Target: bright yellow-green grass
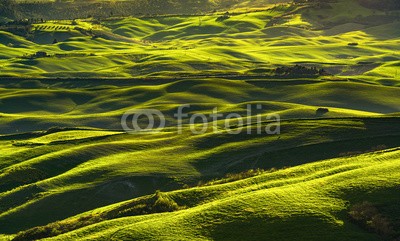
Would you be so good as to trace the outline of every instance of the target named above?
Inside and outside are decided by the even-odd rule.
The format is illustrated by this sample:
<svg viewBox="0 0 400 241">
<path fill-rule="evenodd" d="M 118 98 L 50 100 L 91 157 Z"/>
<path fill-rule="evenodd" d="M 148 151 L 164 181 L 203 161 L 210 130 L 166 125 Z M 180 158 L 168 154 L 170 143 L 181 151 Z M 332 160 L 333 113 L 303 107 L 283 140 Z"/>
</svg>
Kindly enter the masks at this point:
<svg viewBox="0 0 400 241">
<path fill-rule="evenodd" d="M 397 220 L 398 210 L 395 202 L 400 198 L 396 193 L 400 184 L 400 152 L 398 148 L 374 153 L 344 158 L 338 158 L 264 174 L 251 178 L 225 184 L 215 185 L 165 193 L 162 196 L 180 206 L 181 211 L 167 213 L 120 218 L 102 222 L 67 233 L 50 240 L 86 240 L 90 239 L 103 240 L 258 240 L 268 238 L 275 240 L 320 240 L 322 236 L 326 240 L 382 240 L 378 235 L 364 230 L 349 219 L 348 212 L 352 205 L 365 201 L 373 202 L 380 207 L 380 211 L 392 221 Z M 126 210 L 134 204 L 136 200 L 132 200 L 88 212 L 63 222 L 73 223 L 86 217 L 93 217 L 97 215 L 110 214 L 115 210 Z"/>
<path fill-rule="evenodd" d="M 310 162 L 336 157 L 348 152 L 367 152 L 379 148 L 390 148 L 399 146 L 400 125 L 399 118 L 393 117 L 381 118 L 362 118 L 291 120 L 282 122 L 281 129 L 282 133 L 279 137 L 275 135 L 257 135 L 253 126 L 253 134 L 231 135 L 222 130 L 218 133 L 206 133 L 202 135 L 193 135 L 185 125 L 183 134 L 179 135 L 171 127 L 159 133 L 131 135 L 105 132 L 101 138 L 86 138 L 101 135 L 96 129 L 91 135 L 88 130 L 78 131 L 70 131 L 56 130 L 49 133 L 43 132 L 16 135 L 2 136 L 0 143 L 2 151 L 0 156 L 1 170 L 0 178 L 1 226 L 0 232 L 9 234 L 69 217 L 95 208 L 151 193 L 157 189 L 168 190 L 178 189 L 185 185 L 222 176 L 227 173 L 239 172 L 254 168 L 280 168 L 286 166 L 295 166 Z M 39 141 L 44 145 L 33 145 Z M 76 138 L 73 142 L 70 138 L 72 135 Z M 386 172 L 387 177 L 393 175 Z"/>
<path fill-rule="evenodd" d="M 395 214 L 389 211 L 397 209 L 395 204 L 390 202 L 400 199 L 393 192 L 398 191 L 400 167 L 399 159 L 400 155 L 398 149 L 385 152 L 349 158 L 335 159 L 266 174 L 233 183 L 174 192 L 164 194 L 183 206 L 190 203 L 188 208 L 178 212 L 119 219 L 98 224 L 55 238 L 55 240 L 75 239 L 120 240 L 144 239 L 149 240 L 258 240 L 267 238 L 273 240 L 320 240 L 322 236 L 324 240 L 381 240 L 374 233 L 362 232 L 360 228 L 349 221 L 345 213 L 349 206 L 359 201 L 373 200 L 381 205 L 386 204 L 386 214 L 395 219 Z M 354 190 L 361 195 L 357 198 L 348 197 Z M 201 200 L 197 203 L 191 203 L 194 198 Z M 106 208 L 93 212 L 105 212 Z"/>
<path fill-rule="evenodd" d="M 119 134 L 121 134 L 121 132 L 104 131 L 91 131 L 87 130 L 89 131 L 68 131 L 62 132 L 62 135 L 58 134 L 60 133 L 51 134 L 44 136 L 36 138 L 30 140 L 30 143 L 35 144 L 46 144 L 55 142 L 60 141 L 74 141 L 78 140 L 91 138 L 96 137 L 101 137 Z"/>
<path fill-rule="evenodd" d="M 378 82 L 380 78 L 391 80 L 398 79 L 399 42 L 398 36 L 399 22 L 385 22 L 375 25 L 363 23 L 352 23 L 359 16 L 367 18 L 372 15 L 385 16 L 384 12 L 374 11 L 360 7 L 355 1 L 341 1 L 331 4 L 333 8 L 320 11 L 299 6 L 284 5 L 270 6 L 265 9 L 253 12 L 232 13 L 229 19 L 218 21 L 219 13 L 202 16 L 170 16 L 150 18 L 126 18 L 105 20 L 98 24 L 87 20 L 51 22 L 35 24 L 30 41 L 8 33 L 0 32 L 2 59 L 0 57 L 1 75 L 19 77 L 106 77 L 167 76 L 183 74 L 227 73 L 238 74 L 257 69 L 279 65 L 310 64 L 326 68 L 331 74 L 342 76 L 352 76 Z M 33 54 L 37 51 L 45 51 L 52 57 L 29 60 L 20 58 L 25 54 Z M 358 43 L 358 46 L 348 46 L 349 43 Z M 55 38 L 59 43 L 52 44 Z"/>
<path fill-rule="evenodd" d="M 372 203 L 394 229 L 390 239 L 399 237 L 400 134 L 399 21 L 376 20 L 387 13 L 363 8 L 355 1 L 340 1 L 329 3 L 331 7 L 322 10 L 309 5 L 271 5 L 272 1 L 240 1 L 225 19 L 222 12 L 200 16 L 177 16 L 110 18 L 98 22 L 91 19 L 52 21 L 35 24 L 28 39 L 0 30 L 0 162 L 0 240 L 8 240 L 32 232 L 18 233 L 31 229 L 49 232 L 41 238 L 59 235 L 49 240 L 367 240 L 382 240 L 384 235 L 350 219 L 349 210 L 356 204 L 366 201 Z M 130 109 L 158 109 L 166 116 L 166 128 L 158 132 L 127 134 L 121 129 L 121 116 Z M 274 76 L 274 69 L 279 66 L 292 66 L 296 64 L 324 68 L 330 75 L 310 77 Z M 216 107 L 223 116 L 219 120 L 207 119 L 209 127 L 204 134 L 193 134 L 188 125 L 191 115 L 198 113 L 210 115 Z M 266 121 L 266 116 L 277 113 L 281 118 L 280 135 L 257 134 L 256 126 L 277 128 L 276 123 Z M 177 133 L 175 113 L 183 104 L 191 104 L 184 112 L 182 135 Z M 237 135 L 228 134 L 237 129 L 239 120 L 245 121 L 245 131 Z M 233 112 L 243 117 L 229 122 L 227 129 L 225 118 Z M 266 170 L 249 177 L 241 172 L 258 168 Z M 37 51 L 45 51 L 50 57 L 32 57 Z M 322 115 L 317 111 L 322 106 L 330 111 Z M 240 174 L 227 179 L 219 179 L 230 173 Z M 250 123 L 246 117 L 251 106 Z M 219 132 L 212 133 L 214 125 Z"/>
<path fill-rule="evenodd" d="M 284 80 L 251 80 L 247 81 L 223 79 L 198 79 L 194 80 L 162 81 L 149 83 L 130 81 L 115 83 L 119 81 L 75 81 L 62 84 L 49 81 L 28 80 L 6 84 L 0 91 L 0 100 L 1 134 L 46 130 L 54 126 L 85 127 L 96 127 L 106 129 L 121 129 L 121 117 L 124 112 L 130 109 L 159 109 L 167 118 L 169 127 L 176 125 L 176 120 L 173 116 L 177 111 L 178 107 L 184 104 L 192 105 L 184 111 L 192 114 L 201 112 L 211 114 L 214 108 L 218 108 L 219 113 L 226 116 L 231 113 L 237 113 L 243 116 L 247 115 L 247 105 L 251 105 L 254 111 L 253 116 L 257 114 L 279 114 L 282 119 L 307 118 L 315 118 L 317 107 L 328 107 L 330 112 L 323 117 L 376 116 L 400 111 L 399 103 L 400 97 L 398 87 L 392 87 L 352 81 L 346 81 Z M 261 104 L 261 109 L 256 113 L 255 107 Z"/>
</svg>

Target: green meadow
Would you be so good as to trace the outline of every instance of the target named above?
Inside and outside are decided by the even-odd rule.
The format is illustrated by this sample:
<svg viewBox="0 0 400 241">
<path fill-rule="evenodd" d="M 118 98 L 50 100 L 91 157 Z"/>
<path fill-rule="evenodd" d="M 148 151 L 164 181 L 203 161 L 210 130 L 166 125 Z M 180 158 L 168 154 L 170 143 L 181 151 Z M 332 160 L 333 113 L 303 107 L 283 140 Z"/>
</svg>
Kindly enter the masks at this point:
<svg viewBox="0 0 400 241">
<path fill-rule="evenodd" d="M 300 64 L 324 67 L 330 73 L 336 76 L 351 77 L 374 82 L 378 78 L 393 85 L 398 85 L 392 80 L 398 78 L 399 55 L 398 51 L 399 39 L 398 23 L 391 18 L 377 25 L 369 23 L 370 19 L 386 16 L 384 12 L 362 8 L 355 14 L 351 9 L 355 8 L 351 2 L 340 1 L 327 10 L 323 9 L 321 15 L 314 9 L 298 5 L 281 4 L 247 12 L 243 10 L 231 10 L 228 19 L 217 20 L 225 14 L 217 12 L 203 16 L 176 16 L 111 18 L 100 21 L 91 19 L 48 21 L 44 23 L 35 23 L 30 30 L 28 40 L 4 31 L 0 33 L 1 47 L 1 76 L 18 77 L 103 77 L 127 78 L 151 76 L 169 77 L 168 76 L 219 74 L 232 74 L 237 75 L 255 72 L 262 75 L 269 75 L 269 69 L 275 66 Z M 40 50 L 46 52 L 50 57 L 38 58 L 22 58 L 28 55 L 33 55 Z M 342 23 L 351 19 L 358 23 Z M 348 46 L 355 42 L 358 46 Z"/>
<path fill-rule="evenodd" d="M 0 240 L 335 240 L 398 241 L 400 237 L 400 33 L 399 10 L 373 8 L 362 0 L 338 0 L 329 2 L 275 1 L 228 1 L 223 8 L 223 1 L 208 1 L 201 12 L 149 14 L 128 16 L 88 17 L 67 20 L 35 19 L 7 22 L 9 17 L 0 17 Z M 157 109 L 166 117 L 166 127 L 158 131 L 126 133 L 121 126 L 121 116 L 133 109 Z M 205 126 L 198 119 L 193 126 L 190 121 L 198 113 L 206 115 L 207 130 L 198 134 L 192 132 Z M 175 115 L 183 105 L 187 105 L 181 124 Z M 257 133 L 258 128 L 279 130 L 280 134 Z M 211 117 L 216 108 L 221 116 L 217 121 Z M 57 4 L 80 5 L 80 1 L 71 1 Z M 138 119 L 141 126 L 147 126 L 147 119 Z M 267 119 L 272 116 L 279 116 L 279 120 Z"/>
</svg>

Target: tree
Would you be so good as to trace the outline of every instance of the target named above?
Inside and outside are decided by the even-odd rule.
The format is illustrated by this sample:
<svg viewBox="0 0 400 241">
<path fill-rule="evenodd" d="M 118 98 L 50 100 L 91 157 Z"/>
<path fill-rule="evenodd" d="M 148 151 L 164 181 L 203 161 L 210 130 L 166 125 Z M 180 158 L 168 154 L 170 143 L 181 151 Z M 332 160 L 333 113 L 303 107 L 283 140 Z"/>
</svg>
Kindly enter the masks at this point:
<svg viewBox="0 0 400 241">
<path fill-rule="evenodd" d="M 8 18 L 14 19 L 15 17 L 16 12 L 15 9 L 15 4 L 14 0 L 1 0 L 0 3 L 0 16 L 2 16 Z"/>
<path fill-rule="evenodd" d="M 372 9 L 376 9 L 384 11 L 387 10 L 385 11 L 399 10 L 400 8 L 400 1 L 396 0 L 382 0 L 378 1 L 374 0 L 359 0 L 360 4 L 364 6 Z"/>
</svg>

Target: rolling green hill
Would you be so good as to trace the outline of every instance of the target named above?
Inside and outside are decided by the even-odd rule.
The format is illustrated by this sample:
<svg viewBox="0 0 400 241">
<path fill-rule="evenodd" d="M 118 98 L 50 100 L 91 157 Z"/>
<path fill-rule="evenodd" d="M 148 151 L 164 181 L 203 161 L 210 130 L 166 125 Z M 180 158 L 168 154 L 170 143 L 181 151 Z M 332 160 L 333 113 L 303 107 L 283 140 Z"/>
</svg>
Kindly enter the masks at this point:
<svg viewBox="0 0 400 241">
<path fill-rule="evenodd" d="M 292 240 L 318 240 L 322 237 L 327 240 L 381 240 L 379 232 L 384 229 L 384 224 L 375 227 L 374 233 L 352 220 L 351 212 L 358 203 L 369 202 L 374 204 L 379 211 L 379 215 L 391 228 L 386 235 L 398 235 L 399 210 L 396 204 L 399 200 L 398 190 L 399 184 L 399 153 L 398 148 L 386 151 L 352 157 L 333 159 L 312 164 L 308 164 L 280 171 L 262 173 L 254 177 L 226 184 L 212 184 L 208 186 L 158 194 L 154 197 L 149 196 L 97 209 L 49 226 L 54 234 L 70 227 L 70 232 L 55 238 L 55 240 L 79 240 L 83 239 L 110 240 L 234 240 L 258 240 L 266 238 Z M 28 233 L 20 233 L 17 238 L 29 238 Z M 160 212 L 160 214 L 140 215 L 146 213 Z M 81 228 L 74 231 L 74 225 Z M 254 233 L 250 237 L 247 233 Z"/>
<path fill-rule="evenodd" d="M 0 6 L 1 11 L 14 14 L 0 17 L 0 240 L 313 240 L 379 240 L 398 241 L 400 237 L 399 203 L 400 147 L 399 11 L 392 1 L 373 2 L 369 0 L 305 1 L 158 1 L 150 11 L 149 6 L 157 1 L 130 1 L 18 2 L 18 11 Z M 127 133 L 121 127 L 121 116 L 133 109 L 157 109 L 166 117 L 166 127 L 160 131 Z M 207 129 L 198 135 L 192 132 L 204 126 L 199 120 L 189 125 L 194 114 L 205 114 Z M 182 105 L 187 105 L 180 135 L 176 115 Z M 280 130 L 279 134 L 258 133 L 256 128 Z M 77 20 L 62 17 L 76 8 Z M 211 117 L 216 107 L 221 116 L 217 121 Z M 139 124 L 145 126 L 148 120 L 141 118 Z M 245 131 L 234 135 L 242 126 Z M 280 119 L 266 119 L 272 115 Z"/>
<path fill-rule="evenodd" d="M 387 152 L 354 158 L 336 159 L 262 175 L 242 181 L 226 184 L 162 194 L 162 198 L 169 199 L 184 210 L 171 213 L 148 215 L 141 217 L 129 217 L 106 221 L 60 236 L 54 240 L 89 238 L 101 240 L 130 240 L 134 239 L 151 240 L 251 240 L 269 239 L 278 240 L 320 240 L 322 236 L 326 240 L 382 240 L 378 235 L 364 230 L 349 220 L 348 210 L 357 203 L 367 201 L 374 203 L 396 228 L 393 232 L 398 232 L 399 210 L 395 203 L 399 201 L 398 191 L 399 179 L 399 151 L 393 150 Z M 99 215 L 129 208 L 132 201 L 94 211 L 89 215 Z M 356 199 L 354 193 L 359 195 Z"/>
<path fill-rule="evenodd" d="M 307 118 L 317 118 L 316 111 L 320 106 L 330 107 L 330 112 L 324 116 L 332 118 L 339 117 L 372 116 L 400 112 L 399 105 L 400 97 L 398 87 L 393 87 L 346 81 L 298 80 L 233 80 L 216 78 L 218 79 L 194 79 L 171 81 L 161 80 L 157 83 L 150 81 L 112 81 L 80 80 L 61 83 L 53 80 L 38 80 L 10 82 L 3 82 L 0 99 L 0 109 L 2 121 L 1 133 L 10 133 L 45 130 L 55 126 L 75 127 L 80 126 L 108 129 L 121 129 L 120 120 L 123 113 L 129 109 L 158 108 L 167 116 L 169 126 L 176 126 L 176 121 L 173 115 L 182 104 L 192 104 L 188 112 L 199 111 L 210 113 L 217 107 L 220 113 L 226 116 L 230 113 L 238 113 L 244 116 L 247 112 L 247 105 L 262 105 L 257 114 L 278 114 L 284 119 Z"/>
<path fill-rule="evenodd" d="M 0 31 L 1 46 L 1 76 L 18 77 L 110 77 L 127 78 L 149 76 L 168 76 L 229 74 L 236 75 L 254 73 L 265 76 L 273 75 L 273 70 L 276 66 L 301 64 L 324 68 L 329 74 L 378 82 L 387 85 L 397 85 L 399 56 L 398 23 L 398 10 L 389 15 L 384 11 L 369 9 L 361 6 L 355 1 L 339 1 L 331 4 L 320 14 L 320 9 L 312 5 L 274 5 L 255 11 L 233 10 L 228 14 L 218 13 L 196 16 L 177 16 L 110 18 L 102 21 L 90 19 L 74 21 L 53 21 L 33 23 L 29 31 L 25 34 L 26 40 L 14 34 Z M 45 51 L 49 57 L 35 57 L 36 51 Z M 17 26 L 2 28 L 17 33 Z M 353 9 L 359 11 L 354 14 Z"/>
<path fill-rule="evenodd" d="M 256 168 L 281 168 L 287 166 L 294 166 L 347 154 L 372 151 L 376 147 L 385 148 L 398 147 L 400 131 L 399 118 L 390 118 L 366 118 L 303 120 L 290 120 L 282 122 L 282 133 L 279 137 L 267 135 L 230 135 L 226 133 L 194 135 L 186 128 L 183 135 L 177 135 L 171 130 L 153 134 L 133 135 L 95 130 L 58 130 L 20 135 L 3 136 L 1 143 L 2 153 L 1 157 L 2 169 L 0 190 L 2 207 L 0 219 L 2 233 L 12 233 L 72 216 L 98 207 L 151 193 L 157 189 L 168 190 L 181 188 L 185 184 L 190 184 L 219 177 L 229 173 L 236 173 Z M 350 166 L 357 165 L 350 161 Z M 388 176 L 393 174 L 381 173 Z"/>
</svg>

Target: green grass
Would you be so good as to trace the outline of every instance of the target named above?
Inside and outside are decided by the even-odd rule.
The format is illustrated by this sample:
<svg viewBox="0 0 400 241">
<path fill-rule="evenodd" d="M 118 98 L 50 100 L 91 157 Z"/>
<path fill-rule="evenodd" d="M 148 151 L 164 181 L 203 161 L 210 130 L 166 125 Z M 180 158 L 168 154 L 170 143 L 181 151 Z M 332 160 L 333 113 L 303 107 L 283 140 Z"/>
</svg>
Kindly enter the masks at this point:
<svg viewBox="0 0 400 241">
<path fill-rule="evenodd" d="M 363 8 L 355 1 L 339 1 L 330 4 L 331 8 L 319 9 L 312 5 L 274 5 L 269 1 L 243 1 L 234 6 L 229 18 L 216 21 L 225 12 L 201 15 L 111 18 L 97 22 L 91 19 L 52 21 L 35 24 L 27 38 L 0 29 L 0 240 L 13 239 L 34 232 L 51 234 L 55 240 L 322 240 L 391 240 L 399 237 L 399 215 L 400 105 L 398 21 L 384 16 L 384 12 Z M 121 130 L 121 116 L 130 109 L 158 109 L 166 116 L 167 127 L 160 132 L 128 134 Z M 354 221 L 348 212 L 366 201 L 372 204 L 382 219 L 390 223 L 394 230 L 387 238 L 372 227 L 371 220 Z M 224 125 L 228 114 L 237 113 L 245 120 L 248 105 L 252 106 L 252 134 L 230 135 Z M 275 76 L 274 69 L 279 66 L 291 66 L 296 64 L 324 69 L 332 75 L 310 76 Z M 215 121 L 208 117 L 209 130 L 196 136 L 190 132 L 189 116 L 198 113 L 211 114 L 216 106 L 223 117 Z M 257 120 L 258 115 L 264 118 L 271 114 L 279 114 L 281 118 L 281 135 L 256 135 L 256 125 L 269 126 L 270 122 Z M 183 104 L 192 105 L 183 112 L 190 114 L 183 121 L 183 134 L 177 135 L 175 112 Z M 45 51 L 50 57 L 28 58 L 38 51 Z M 237 120 L 230 120 L 230 130 L 238 129 Z M 317 108 L 329 108 L 329 113 L 318 115 Z M 220 132 L 212 133 L 214 124 Z"/>
<path fill-rule="evenodd" d="M 253 168 L 280 168 L 286 166 L 295 166 L 341 155 L 342 152 L 359 151 L 367 151 L 376 146 L 385 144 L 386 148 L 398 146 L 399 130 L 392 127 L 398 127 L 398 118 L 351 119 L 294 120 L 282 122 L 282 133 L 278 141 L 276 136 L 252 135 L 245 134 L 232 136 L 225 133 L 215 134 L 193 135 L 185 131 L 185 135 L 177 135 L 173 132 L 163 132 L 156 134 L 131 135 L 123 134 L 108 136 L 98 139 L 85 139 L 88 135 L 88 131 L 76 132 L 76 142 L 65 142 L 66 136 L 70 136 L 71 131 L 61 132 L 33 138 L 28 136 L 14 143 L 9 140 L 1 141 L 2 151 L 1 162 L 5 164 L 0 175 L 2 212 L 0 222 L 4 223 L 0 232 L 14 232 L 69 217 L 94 208 L 150 193 L 157 189 L 169 190 L 180 188 L 185 184 L 189 184 L 222 176 L 227 173 L 238 172 Z M 34 146 L 14 145 L 23 142 L 34 142 L 39 139 L 51 142 L 46 145 Z M 69 208 L 55 210 L 61 205 Z M 93 135 L 99 135 L 98 131 L 94 131 Z M 21 220 L 29 220 L 22 224 Z"/>
<path fill-rule="evenodd" d="M 148 18 L 116 18 L 103 21 L 99 24 L 91 23 L 90 19 L 77 21 L 76 26 L 70 21 L 64 21 L 35 24 L 32 33 L 32 43 L 16 36 L 0 32 L 5 60 L 0 62 L 2 66 L 1 76 L 30 77 L 82 77 L 86 76 L 97 77 L 112 77 L 163 76 L 183 74 L 190 74 L 194 75 L 208 71 L 222 73 L 243 73 L 249 70 L 278 65 L 292 65 L 296 63 L 306 63 L 324 67 L 331 70 L 333 74 L 346 77 L 351 76 L 378 81 L 379 78 L 397 79 L 396 71 L 388 70 L 387 65 L 394 64 L 399 60 L 398 50 L 398 23 L 387 20 L 375 24 L 367 19 L 376 15 L 385 16 L 383 12 L 362 8 L 354 1 L 341 1 L 331 4 L 333 9 L 324 9 L 323 14 L 312 8 L 304 8 L 299 10 L 289 5 L 271 6 L 266 9 L 248 12 L 232 11 L 232 17 L 223 21 L 217 21 L 219 13 L 202 16 L 171 16 Z M 18 58 L 25 54 L 31 54 L 37 51 L 45 51 L 54 57 L 36 59 L 32 61 L 22 61 Z M 347 43 L 358 42 L 357 47 L 349 47 Z M 373 63 L 368 66 L 358 65 L 362 62 Z M 357 13 L 351 12 L 347 9 L 356 9 Z M 54 39 L 58 40 L 58 44 L 52 44 Z M 288 14 L 294 10 L 295 14 Z"/>
<path fill-rule="evenodd" d="M 369 201 L 378 207 L 379 211 L 393 223 L 398 221 L 399 210 L 394 203 L 400 198 L 394 193 L 399 184 L 399 149 L 394 149 L 386 151 L 346 158 L 339 158 L 263 174 L 250 178 L 230 183 L 165 193 L 161 195 L 171 200 L 183 210 L 170 213 L 118 218 L 125 215 L 130 216 L 128 210 L 137 209 L 141 199 L 136 199 L 95 210 L 64 221 L 64 225 L 97 218 L 112 220 L 98 223 L 55 238 L 55 240 L 95 238 L 99 240 L 108 240 L 112 239 L 127 240 L 137 239 L 154 240 L 257 240 L 269 237 L 274 239 L 297 240 L 319 240 L 322 235 L 326 240 L 380 240 L 379 236 L 366 230 L 352 222 L 347 213 L 352 205 L 364 201 Z M 254 233 L 250 237 L 247 233 Z"/>
<path fill-rule="evenodd" d="M 304 118 L 316 118 L 316 108 L 323 106 L 330 108 L 330 112 L 324 117 L 343 117 L 380 115 L 400 111 L 398 104 L 400 97 L 398 87 L 363 83 L 357 81 L 313 80 L 251 80 L 246 81 L 223 79 L 166 80 L 137 83 L 133 81 L 120 82 L 111 80 L 107 81 L 77 81 L 58 83 L 51 81 L 28 81 L 4 83 L 0 98 L 0 110 L 2 118 L 2 125 L 0 129 L 2 133 L 11 133 L 43 130 L 56 126 L 67 126 L 71 127 L 82 126 L 96 127 L 106 129 L 121 129 L 120 118 L 124 112 L 130 109 L 156 108 L 161 110 L 167 117 L 169 125 L 176 125 L 173 115 L 181 104 L 189 104 L 193 106 L 186 111 L 192 112 L 199 111 L 210 113 L 216 106 L 224 116 L 233 112 L 246 115 L 247 104 L 262 104 L 261 114 L 280 114 L 283 119 Z"/>
</svg>

